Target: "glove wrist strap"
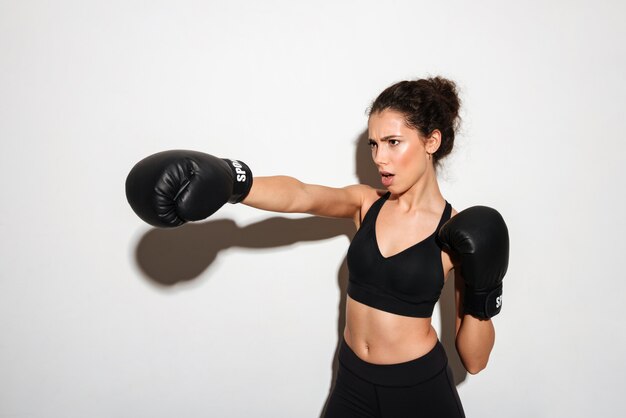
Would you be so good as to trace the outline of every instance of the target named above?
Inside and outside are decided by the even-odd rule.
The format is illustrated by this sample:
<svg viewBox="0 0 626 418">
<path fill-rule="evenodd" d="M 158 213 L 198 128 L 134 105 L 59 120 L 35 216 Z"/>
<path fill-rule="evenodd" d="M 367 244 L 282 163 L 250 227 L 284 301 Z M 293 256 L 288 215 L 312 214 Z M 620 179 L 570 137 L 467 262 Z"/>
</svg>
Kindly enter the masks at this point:
<svg viewBox="0 0 626 418">
<path fill-rule="evenodd" d="M 253 178 L 250 168 L 244 163 L 242 161 L 230 159 L 223 159 L 231 169 L 233 174 L 233 191 L 228 203 L 238 203 L 245 199 L 249 192 L 252 186 Z"/>
<path fill-rule="evenodd" d="M 488 319 L 496 315 L 500 312 L 502 305 L 502 282 L 497 287 L 487 290 L 477 290 L 469 286 L 466 286 L 463 301 L 465 314 L 469 314 L 477 318 L 484 319 Z"/>
</svg>

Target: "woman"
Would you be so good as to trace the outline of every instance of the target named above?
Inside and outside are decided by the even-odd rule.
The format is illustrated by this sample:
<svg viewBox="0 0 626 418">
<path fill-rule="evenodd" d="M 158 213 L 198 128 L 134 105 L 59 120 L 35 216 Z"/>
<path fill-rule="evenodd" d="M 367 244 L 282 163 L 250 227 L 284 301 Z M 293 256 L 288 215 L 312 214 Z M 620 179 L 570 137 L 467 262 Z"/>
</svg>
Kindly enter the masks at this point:
<svg viewBox="0 0 626 418">
<path fill-rule="evenodd" d="M 508 260 L 508 237 L 504 223 L 487 208 L 477 207 L 480 213 L 464 210 L 456 223 L 457 213 L 443 197 L 437 184 L 436 171 L 441 159 L 452 151 L 460 104 L 455 85 L 452 81 L 437 77 L 397 83 L 382 92 L 371 107 L 368 124 L 369 140 L 373 160 L 380 173 L 386 193 L 363 184 L 337 188 L 306 184 L 287 176 L 257 177 L 252 181 L 250 170 L 245 164 L 190 151 L 168 151 L 148 158 L 137 164 L 127 179 L 127 193 L 131 205 L 144 220 L 159 226 L 172 226 L 206 217 L 226 202 L 240 202 L 256 208 L 279 212 L 307 213 L 321 216 L 353 219 L 358 230 L 348 250 L 349 282 L 346 309 L 346 323 L 339 354 L 339 370 L 325 413 L 325 418 L 374 417 L 464 417 L 464 412 L 455 387 L 445 352 L 431 323 L 432 312 L 448 274 L 455 264 L 464 269 L 455 269 L 456 325 L 456 347 L 466 369 L 473 375 L 485 368 L 495 340 L 495 331 L 490 317 L 498 313 L 501 305 L 501 282 Z M 145 193 L 147 177 L 164 186 L 159 196 L 169 196 L 172 200 L 155 208 L 153 192 Z M 465 271 L 471 278 L 471 284 L 464 283 Z M 486 233 L 494 224 L 499 231 Z M 162 180 L 164 170 L 168 171 L 167 181 Z M 211 202 L 206 204 L 207 193 L 211 193 Z"/>
</svg>

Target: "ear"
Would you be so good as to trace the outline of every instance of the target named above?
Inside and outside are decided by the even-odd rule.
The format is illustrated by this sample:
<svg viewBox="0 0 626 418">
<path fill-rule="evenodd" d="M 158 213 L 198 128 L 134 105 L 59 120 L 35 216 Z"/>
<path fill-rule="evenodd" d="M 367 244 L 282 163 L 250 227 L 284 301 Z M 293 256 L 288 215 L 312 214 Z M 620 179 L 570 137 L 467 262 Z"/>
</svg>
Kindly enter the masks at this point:
<svg viewBox="0 0 626 418">
<path fill-rule="evenodd" d="M 435 153 L 437 151 L 441 144 L 441 136 L 442 136 L 441 132 L 437 129 L 433 130 L 430 136 L 426 139 L 425 146 L 426 151 L 431 154 Z"/>
</svg>

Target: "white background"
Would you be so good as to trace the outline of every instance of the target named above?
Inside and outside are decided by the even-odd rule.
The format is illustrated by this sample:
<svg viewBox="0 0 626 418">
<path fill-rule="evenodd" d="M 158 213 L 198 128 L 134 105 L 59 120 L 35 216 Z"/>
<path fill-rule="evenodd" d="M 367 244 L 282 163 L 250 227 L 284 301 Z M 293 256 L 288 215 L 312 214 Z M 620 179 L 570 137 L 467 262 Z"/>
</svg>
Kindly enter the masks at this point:
<svg viewBox="0 0 626 418">
<path fill-rule="evenodd" d="M 621 265 L 624 255 L 624 145 L 626 93 L 626 4 L 618 1 L 308 1 L 0 1 L 0 403 L 0 417 L 319 417 L 330 388 L 345 296 L 345 256 L 353 228 L 347 221 L 263 212 L 241 205 L 228 205 L 205 222 L 173 230 L 153 230 L 132 212 L 124 195 L 124 181 L 132 165 L 149 154 L 168 149 L 192 149 L 245 161 L 257 176 L 287 174 L 306 182 L 336 186 L 372 181 L 372 167 L 363 148 L 367 107 L 382 89 L 399 80 L 438 75 L 457 81 L 461 95 L 463 124 L 453 152 L 440 173 L 441 192 L 459 210 L 479 203 L 497 208 L 508 223 L 512 250 L 501 315 L 494 318 L 497 340 L 487 369 L 474 376 L 462 372 L 451 338 L 451 294 L 448 286 L 433 319 L 452 361 L 467 417 L 615 417 L 623 414 L 626 337 L 622 320 L 626 286 Z"/>
</svg>

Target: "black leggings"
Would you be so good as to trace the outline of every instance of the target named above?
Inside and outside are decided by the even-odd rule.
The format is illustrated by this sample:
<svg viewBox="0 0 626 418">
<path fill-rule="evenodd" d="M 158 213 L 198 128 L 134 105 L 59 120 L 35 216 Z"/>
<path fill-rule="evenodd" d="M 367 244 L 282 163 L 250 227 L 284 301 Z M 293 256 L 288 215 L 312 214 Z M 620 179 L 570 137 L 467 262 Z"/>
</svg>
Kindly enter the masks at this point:
<svg viewBox="0 0 626 418">
<path fill-rule="evenodd" d="M 465 416 L 455 385 L 444 348 L 439 341 L 432 350 L 423 356 L 407 362 L 389 365 L 376 365 L 361 360 L 349 347 L 344 340 L 341 344 L 339 355 L 339 366 L 336 383 L 328 402 L 324 418 L 416 418 L 420 417 L 437 418 L 457 418 Z"/>
</svg>

